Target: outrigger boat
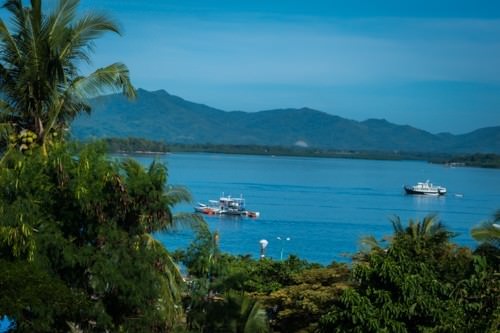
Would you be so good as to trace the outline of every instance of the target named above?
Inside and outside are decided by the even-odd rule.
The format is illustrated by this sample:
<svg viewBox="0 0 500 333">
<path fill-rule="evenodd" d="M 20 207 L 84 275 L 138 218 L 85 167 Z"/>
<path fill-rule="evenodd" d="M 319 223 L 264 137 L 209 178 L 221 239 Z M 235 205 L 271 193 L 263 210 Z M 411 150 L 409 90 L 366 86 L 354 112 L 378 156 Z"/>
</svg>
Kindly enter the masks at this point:
<svg viewBox="0 0 500 333">
<path fill-rule="evenodd" d="M 221 209 L 221 208 L 218 201 L 214 200 L 209 200 L 209 204 L 199 203 L 195 207 L 195 211 L 201 213 L 210 215 L 219 214 Z"/>
<path fill-rule="evenodd" d="M 407 194 L 431 195 L 437 196 L 446 194 L 447 191 L 445 187 L 439 186 L 435 186 L 427 180 L 426 182 L 418 182 L 417 185 L 411 186 L 409 185 L 405 185 L 404 188 Z"/>
<path fill-rule="evenodd" d="M 241 196 L 238 198 L 233 198 L 230 196 L 226 196 L 222 195 L 218 200 L 209 200 L 208 204 L 200 203 L 197 204 L 194 209 L 197 212 L 209 215 L 216 215 L 245 216 L 251 217 L 255 218 L 260 216 L 259 212 L 245 210 L 245 199 Z"/>
</svg>

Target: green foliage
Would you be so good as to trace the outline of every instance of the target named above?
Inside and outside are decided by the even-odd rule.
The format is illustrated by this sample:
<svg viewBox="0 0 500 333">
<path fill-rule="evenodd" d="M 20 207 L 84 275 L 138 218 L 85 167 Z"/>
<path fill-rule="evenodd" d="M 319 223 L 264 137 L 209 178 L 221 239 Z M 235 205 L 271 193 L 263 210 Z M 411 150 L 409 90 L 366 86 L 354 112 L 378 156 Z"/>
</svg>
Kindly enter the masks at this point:
<svg viewBox="0 0 500 333">
<path fill-rule="evenodd" d="M 260 260 L 255 260 L 247 256 L 226 256 L 224 257 L 227 262 L 228 273 L 225 279 L 224 283 L 235 289 L 255 293 L 269 294 L 270 292 L 275 291 L 294 282 L 294 275 L 306 269 L 320 266 L 317 264 L 312 264 L 291 254 L 286 260 L 281 261 L 277 261 L 267 258 Z"/>
<path fill-rule="evenodd" d="M 215 332 L 242 333 L 265 332 L 269 331 L 267 315 L 257 300 L 251 297 L 240 288 L 241 284 L 233 282 L 235 278 L 231 267 L 232 256 L 221 253 L 218 246 L 218 234 L 210 232 L 206 224 L 202 224 L 196 227 L 196 237 L 186 251 L 179 251 L 174 255 L 188 268 L 188 292 L 185 296 L 184 301 L 187 313 L 186 320 L 188 329 L 195 332 Z"/>
<path fill-rule="evenodd" d="M 421 222 L 411 221 L 405 229 L 397 218 L 393 223 L 395 232 L 391 243 L 387 249 L 375 248 L 354 266 L 352 276 L 355 287 L 346 289 L 328 313 L 320 319 L 320 332 L 493 332 L 498 329 L 499 288 L 498 271 L 487 265 L 485 258 L 473 256 L 469 249 L 457 247 L 449 242 L 450 233 L 430 215 Z"/>
<path fill-rule="evenodd" d="M 230 291 L 225 293 L 219 298 L 212 298 L 207 304 L 206 310 L 207 312 L 202 332 L 216 332 L 239 333 L 264 333 L 269 332 L 268 320 L 264 309 L 260 306 L 259 302 L 253 299 L 241 292 Z"/>
<path fill-rule="evenodd" d="M 9 25 L 0 18 L 0 121 L 9 134 L 18 136 L 19 142 L 11 142 L 17 149 L 26 150 L 29 143 L 36 142 L 45 148 L 46 143 L 61 138 L 72 120 L 81 112 L 91 112 L 86 99 L 106 92 L 120 90 L 129 97 L 135 96 L 135 91 L 130 82 L 128 69 L 124 64 L 117 63 L 98 69 L 87 76 L 82 76 L 77 67 L 83 63 L 90 64 L 94 40 L 108 32 L 119 33 L 118 25 L 102 14 L 89 13 L 81 17 L 77 15 L 78 0 L 60 0 L 51 12 L 46 13 L 42 12 L 42 0 L 31 0 L 31 6 L 24 7 L 22 0 L 7 0 L 2 8 L 8 11 L 11 21 Z M 32 142 L 22 142 L 20 137 L 26 129 L 37 135 L 31 137 Z"/>
<path fill-rule="evenodd" d="M 2 270 L 0 277 L 0 313 L 9 314 L 10 318 L 16 318 L 16 330 L 22 332 L 50 332 L 67 331 L 66 318 L 71 317 L 77 318 L 79 310 L 91 306 L 82 293 L 72 292 L 64 282 L 37 262 L 28 262 L 24 260 L 8 260 L 0 259 L 0 266 Z"/>
<path fill-rule="evenodd" d="M 38 331 L 68 331 L 68 323 L 83 331 L 122 331 L 133 332 L 154 331 L 158 332 L 169 331 L 182 314 L 181 295 L 182 278 L 166 249 L 150 235 L 174 226 L 176 219 L 171 210 L 176 204 L 190 198 L 186 190 L 165 185 L 168 181 L 165 166 L 155 162 L 146 170 L 133 160 L 109 161 L 102 145 L 85 146 L 81 151 L 57 143 L 46 155 L 35 149 L 31 155 L 13 153 L 4 162 L 4 167 L 0 169 L 0 256 L 1 260 L 0 289 L 8 291 L 0 296 L 0 313 L 7 315 L 15 321 L 19 331 L 30 331 L 29 327 L 39 327 Z"/>
<path fill-rule="evenodd" d="M 345 265 L 333 265 L 326 268 L 316 264 L 311 264 L 292 255 L 284 261 L 274 261 L 267 258 L 256 260 L 248 256 L 235 256 L 219 253 L 216 234 L 212 234 L 206 227 L 198 229 L 197 236 L 186 252 L 176 254 L 187 267 L 190 274 L 189 291 L 185 298 L 188 327 L 198 332 L 243 332 L 242 328 L 249 319 L 241 314 L 258 311 L 261 325 L 270 321 L 272 328 L 281 332 L 313 331 L 319 318 L 328 310 L 343 288 L 345 288 L 349 270 Z M 261 310 L 243 311 L 250 308 L 247 303 L 254 304 L 257 300 L 266 307 L 268 316 Z"/>
<path fill-rule="evenodd" d="M 216 233 L 212 234 L 206 224 L 201 224 L 195 227 L 196 236 L 193 242 L 189 246 L 186 252 L 181 254 L 182 262 L 187 268 L 189 276 L 193 278 L 210 279 L 217 277 L 223 273 L 224 266 L 221 260 L 221 253 L 218 244 L 218 234 Z"/>
<path fill-rule="evenodd" d="M 489 267 L 490 265 L 497 273 L 497 278 L 500 273 L 500 210 L 497 210 L 493 215 L 491 220 L 483 222 L 472 229 L 471 232 L 472 237 L 480 243 L 474 253 L 485 258 Z"/>
<path fill-rule="evenodd" d="M 109 152 L 114 153 L 165 153 L 169 151 L 169 147 L 165 142 L 149 140 L 142 138 L 127 137 L 129 138 L 107 138 L 103 139 L 107 146 Z"/>
<path fill-rule="evenodd" d="M 478 153 L 474 154 L 455 156 L 452 158 L 445 161 L 446 164 L 453 166 L 468 166 L 490 168 L 500 168 L 500 155 L 491 153 L 481 154 L 483 153 Z"/>
<path fill-rule="evenodd" d="M 346 288 L 349 274 L 349 270 L 346 265 L 338 264 L 327 267 L 305 269 L 293 275 L 291 283 L 273 292 L 268 296 L 262 297 L 264 304 L 272 310 L 272 325 L 274 329 L 280 332 L 315 332 L 320 317 L 326 313 L 338 298 L 342 290 Z"/>
<path fill-rule="evenodd" d="M 500 248 L 500 210 L 497 210 L 494 215 L 492 220 L 486 221 L 475 227 L 471 230 L 471 234 L 473 238 L 482 243 L 486 243 L 498 248 Z"/>
</svg>

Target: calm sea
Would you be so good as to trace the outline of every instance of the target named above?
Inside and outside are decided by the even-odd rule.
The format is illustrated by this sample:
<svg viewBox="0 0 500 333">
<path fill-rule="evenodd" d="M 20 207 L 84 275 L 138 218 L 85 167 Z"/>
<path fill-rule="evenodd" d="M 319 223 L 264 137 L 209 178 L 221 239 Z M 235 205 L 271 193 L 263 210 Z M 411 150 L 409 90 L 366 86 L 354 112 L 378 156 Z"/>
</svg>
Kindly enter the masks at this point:
<svg viewBox="0 0 500 333">
<path fill-rule="evenodd" d="M 186 186 L 192 194 L 194 203 L 217 199 L 223 194 L 235 197 L 245 196 L 247 209 L 259 211 L 261 215 L 259 219 L 218 217 L 205 217 L 211 229 L 220 233 L 220 249 L 235 254 L 250 254 L 256 258 L 259 253 L 259 240 L 268 239 L 267 255 L 279 260 L 282 249 L 284 256 L 294 254 L 311 261 L 327 264 L 334 260 L 347 261 L 346 255 L 356 252 L 359 248 L 359 239 L 364 236 L 372 235 L 379 239 L 392 233 L 391 216 L 399 216 L 405 223 L 410 219 L 420 219 L 429 214 L 437 214 L 442 222 L 452 231 L 458 233 L 454 242 L 472 247 L 477 246 L 470 236 L 470 229 L 478 223 L 491 217 L 495 210 L 500 208 L 500 170 L 473 168 L 453 168 L 416 161 L 383 161 L 319 158 L 283 157 L 189 153 L 176 153 L 158 157 L 168 167 L 169 183 Z M 447 187 L 448 195 L 440 197 L 416 196 L 405 195 L 402 186 L 428 179 L 435 184 Z M 156 235 L 168 249 L 185 248 L 194 237 L 188 229 Z M 147 157 L 136 157 L 146 166 L 154 158 Z M 193 205 L 186 205 L 177 208 L 183 211 L 193 211 Z"/>
</svg>

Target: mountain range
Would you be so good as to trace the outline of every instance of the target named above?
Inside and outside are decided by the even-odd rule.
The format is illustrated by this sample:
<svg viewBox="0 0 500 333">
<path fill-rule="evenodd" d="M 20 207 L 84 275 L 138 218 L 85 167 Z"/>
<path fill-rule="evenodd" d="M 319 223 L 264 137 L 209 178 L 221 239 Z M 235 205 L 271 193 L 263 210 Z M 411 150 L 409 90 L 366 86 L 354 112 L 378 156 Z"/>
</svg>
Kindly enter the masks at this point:
<svg viewBox="0 0 500 333">
<path fill-rule="evenodd" d="M 138 137 L 170 143 L 207 144 L 296 146 L 341 150 L 428 152 L 465 153 L 500 153 L 500 126 L 483 128 L 461 135 L 446 133 L 435 134 L 407 125 L 399 125 L 391 123 L 384 119 L 369 119 L 361 122 L 344 118 L 308 108 L 292 109 L 279 109 L 256 112 L 233 111 L 229 112 L 185 100 L 161 90 L 151 92 L 139 88 L 136 100 L 130 101 L 119 94 L 106 95 L 91 100 L 92 112 L 90 116 L 82 115 L 73 122 L 71 133 L 77 139 L 112 137 Z"/>
</svg>

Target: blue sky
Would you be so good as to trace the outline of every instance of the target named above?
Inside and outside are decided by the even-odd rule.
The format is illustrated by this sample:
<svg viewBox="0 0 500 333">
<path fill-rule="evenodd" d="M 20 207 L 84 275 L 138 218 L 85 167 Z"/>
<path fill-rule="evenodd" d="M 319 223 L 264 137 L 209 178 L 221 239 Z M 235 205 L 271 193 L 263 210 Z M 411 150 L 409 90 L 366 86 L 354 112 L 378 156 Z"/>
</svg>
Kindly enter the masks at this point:
<svg viewBox="0 0 500 333">
<path fill-rule="evenodd" d="M 481 127 L 500 125 L 500 1 L 423 0 L 419 1 L 371 0 L 343 1 L 251 0 L 197 0 L 81 0 L 82 10 L 105 11 L 118 20 L 123 28 L 123 37 L 109 36 L 97 43 L 94 66 L 102 66 L 119 60 L 129 66 L 135 86 L 151 90 L 163 89 L 186 99 L 226 110 L 256 111 L 277 108 L 306 106 L 351 119 L 384 118 L 397 124 L 408 124 L 433 132 L 464 133 Z"/>
</svg>

